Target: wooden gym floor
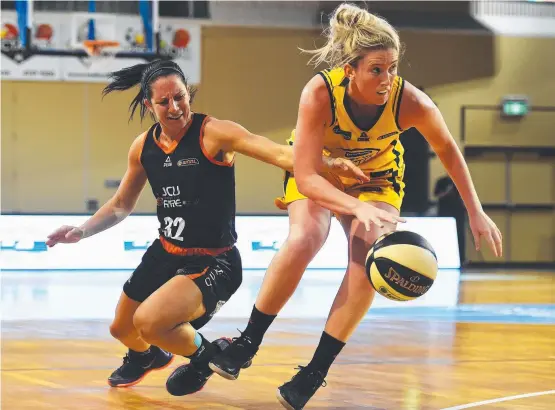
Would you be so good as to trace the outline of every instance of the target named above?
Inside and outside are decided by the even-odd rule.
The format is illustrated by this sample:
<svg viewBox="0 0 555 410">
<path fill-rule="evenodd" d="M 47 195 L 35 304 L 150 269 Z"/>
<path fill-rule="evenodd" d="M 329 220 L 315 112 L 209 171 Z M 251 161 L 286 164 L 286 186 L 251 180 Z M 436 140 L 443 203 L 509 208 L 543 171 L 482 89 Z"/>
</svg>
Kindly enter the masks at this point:
<svg viewBox="0 0 555 410">
<path fill-rule="evenodd" d="M 458 306 L 453 308 L 372 309 L 337 360 L 327 378 L 328 386 L 319 390 L 305 409 L 463 410 L 467 408 L 517 410 L 547 410 L 555 408 L 555 272 L 503 272 L 498 274 L 465 273 L 461 278 Z M 186 359 L 177 359 L 169 369 L 149 374 L 138 386 L 122 389 L 109 388 L 105 379 L 120 363 L 126 350 L 109 336 L 107 319 L 56 320 L 35 320 L 29 319 L 4 321 L 2 325 L 2 389 L 1 408 L 6 410 L 85 409 L 173 410 L 188 409 L 282 409 L 275 397 L 276 388 L 293 375 L 298 364 L 306 364 L 314 351 L 324 324 L 324 319 L 278 319 L 272 327 L 253 367 L 242 373 L 238 381 L 230 381 L 214 376 L 200 393 L 183 397 L 172 397 L 165 391 L 165 380 L 174 368 Z M 212 321 L 204 332 L 207 337 L 237 336 L 237 328 L 244 329 L 245 320 L 220 318 Z M 3 285 L 2 298 L 14 298 L 7 291 Z M 66 300 L 68 312 L 76 301 Z"/>
</svg>

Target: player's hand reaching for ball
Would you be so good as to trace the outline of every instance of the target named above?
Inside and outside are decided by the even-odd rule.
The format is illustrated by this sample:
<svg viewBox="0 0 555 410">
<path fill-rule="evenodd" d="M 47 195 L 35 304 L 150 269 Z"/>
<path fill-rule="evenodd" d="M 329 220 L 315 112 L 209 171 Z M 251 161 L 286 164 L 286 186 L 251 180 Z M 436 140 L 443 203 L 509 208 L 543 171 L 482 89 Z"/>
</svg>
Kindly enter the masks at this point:
<svg viewBox="0 0 555 410">
<path fill-rule="evenodd" d="M 357 166 L 351 161 L 347 159 L 343 158 L 327 158 L 327 164 L 330 171 L 335 174 L 340 176 L 357 179 L 361 183 L 370 181 L 370 178 Z"/>
<path fill-rule="evenodd" d="M 469 220 L 470 228 L 474 238 L 476 250 L 479 251 L 481 247 L 481 240 L 483 237 L 497 258 L 502 256 L 502 234 L 496 225 L 482 210 L 472 215 L 469 214 Z"/>
<path fill-rule="evenodd" d="M 369 203 L 360 201 L 360 205 L 355 208 L 354 213 L 355 217 L 361 222 L 365 225 L 367 231 L 370 231 L 373 224 L 380 228 L 384 227 L 386 222 L 394 225 L 400 222 L 407 222 L 404 218 L 400 217 L 382 209 L 378 208 L 374 206 Z"/>
<path fill-rule="evenodd" d="M 80 228 L 77 227 L 64 225 L 56 230 L 47 237 L 46 246 L 52 247 L 58 243 L 75 243 L 81 240 L 84 236 L 84 231 Z"/>
</svg>

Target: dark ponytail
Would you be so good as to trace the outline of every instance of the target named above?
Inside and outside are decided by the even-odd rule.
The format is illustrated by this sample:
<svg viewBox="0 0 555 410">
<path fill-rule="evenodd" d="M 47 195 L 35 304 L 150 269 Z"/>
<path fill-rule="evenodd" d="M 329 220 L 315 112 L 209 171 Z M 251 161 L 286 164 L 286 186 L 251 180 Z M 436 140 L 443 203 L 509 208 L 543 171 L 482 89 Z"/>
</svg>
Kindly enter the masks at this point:
<svg viewBox="0 0 555 410">
<path fill-rule="evenodd" d="M 111 82 L 103 89 L 102 95 L 105 96 L 111 92 L 116 91 L 124 91 L 139 85 L 140 87 L 139 92 L 132 101 L 129 107 L 131 112 L 129 120 L 132 120 L 135 110 L 140 106 L 140 116 L 142 120 L 146 114 L 148 109 L 144 102 L 144 99 L 150 100 L 152 96 L 151 85 L 157 78 L 173 75 L 178 75 L 181 79 L 188 90 L 191 104 L 196 93 L 196 89 L 189 86 L 186 78 L 180 67 L 174 62 L 170 60 L 156 60 L 149 63 L 139 64 L 110 73 Z M 151 117 L 155 120 L 154 116 L 151 112 Z"/>
</svg>

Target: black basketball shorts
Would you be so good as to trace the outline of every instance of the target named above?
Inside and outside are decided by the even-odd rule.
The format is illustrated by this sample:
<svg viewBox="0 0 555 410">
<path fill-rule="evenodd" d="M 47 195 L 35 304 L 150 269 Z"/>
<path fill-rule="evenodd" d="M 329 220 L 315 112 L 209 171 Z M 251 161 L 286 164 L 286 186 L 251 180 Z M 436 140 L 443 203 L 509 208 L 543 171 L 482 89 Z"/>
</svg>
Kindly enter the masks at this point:
<svg viewBox="0 0 555 410">
<path fill-rule="evenodd" d="M 242 281 L 242 266 L 240 254 L 236 247 L 216 256 L 203 255 L 199 256 L 183 256 L 170 254 L 163 247 L 158 238 L 149 247 L 143 256 L 141 262 L 123 287 L 124 293 L 131 299 L 138 302 L 143 302 L 153 293 L 176 275 L 191 275 L 194 282 L 199 288 L 203 296 L 203 302 L 207 313 L 189 323 L 198 330 L 211 320 L 214 315 L 230 298 L 238 289 Z"/>
</svg>

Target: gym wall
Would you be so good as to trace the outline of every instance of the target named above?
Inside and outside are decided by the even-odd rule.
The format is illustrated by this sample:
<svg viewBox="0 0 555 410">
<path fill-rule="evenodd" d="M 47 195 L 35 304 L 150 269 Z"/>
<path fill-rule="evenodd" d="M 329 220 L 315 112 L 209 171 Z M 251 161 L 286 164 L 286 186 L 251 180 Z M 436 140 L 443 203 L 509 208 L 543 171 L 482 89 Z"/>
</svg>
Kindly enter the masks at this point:
<svg viewBox="0 0 555 410">
<path fill-rule="evenodd" d="M 2 81 L 2 212 L 86 212 L 86 199 L 96 199 L 101 206 L 115 191 L 104 186 L 105 180 L 120 179 L 126 169 L 127 153 L 132 140 L 150 124 L 150 120 L 128 122 L 128 106 L 135 93 L 112 94 L 101 101 L 102 84 L 86 83 L 12 82 Z M 295 125 L 298 100 L 303 86 L 314 72 L 299 48 L 312 48 L 322 42 L 315 30 L 218 27 L 203 27 L 202 44 L 202 79 L 194 109 L 217 117 L 237 121 L 252 131 L 282 143 Z M 504 37 L 493 37 L 485 35 L 451 34 L 405 30 L 400 33 L 407 48 L 399 73 L 416 86 L 423 86 L 440 108 L 455 139 L 460 143 L 460 107 L 464 104 L 498 104 L 502 96 L 508 94 L 527 94 L 534 105 L 555 105 L 555 83 L 551 74 L 555 59 L 555 39 Z M 494 113 L 477 113 L 473 114 L 467 130 L 467 144 L 553 144 L 553 119 L 534 114 L 515 126 L 502 123 Z M 493 212 L 492 216 L 503 230 L 508 217 L 513 218 L 513 229 L 520 234 L 511 236 L 512 258 L 516 260 L 530 259 L 551 260 L 555 258 L 555 218 L 552 211 L 508 216 L 506 212 Z M 237 185 L 238 213 L 279 213 L 272 200 L 282 192 L 282 171 L 242 156 L 237 159 Z M 523 160 L 513 171 L 513 196 L 553 203 L 555 194 L 553 168 L 549 162 Z M 504 202 L 504 169 L 501 160 L 471 161 L 470 165 L 481 199 L 485 202 Z M 139 212 L 154 212 L 155 205 L 148 186 L 135 209 Z M 433 159 L 430 186 L 444 173 L 438 159 Z M 472 254 L 470 259 L 487 260 L 491 257 L 486 251 L 483 255 Z"/>
</svg>

